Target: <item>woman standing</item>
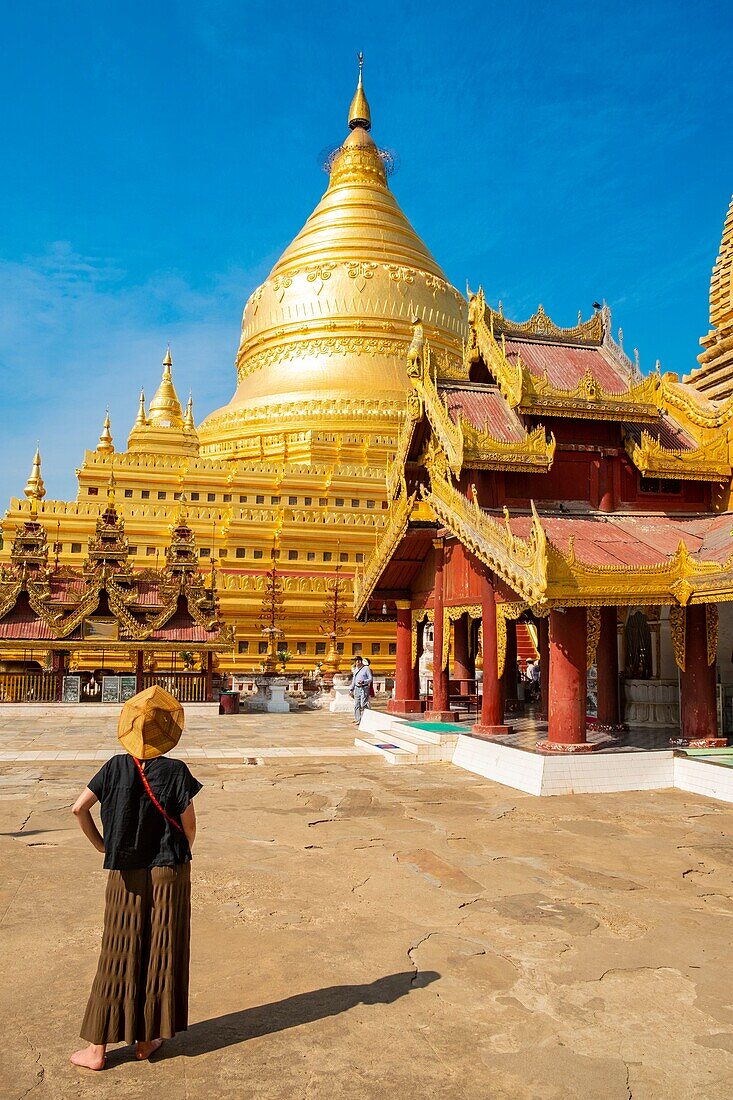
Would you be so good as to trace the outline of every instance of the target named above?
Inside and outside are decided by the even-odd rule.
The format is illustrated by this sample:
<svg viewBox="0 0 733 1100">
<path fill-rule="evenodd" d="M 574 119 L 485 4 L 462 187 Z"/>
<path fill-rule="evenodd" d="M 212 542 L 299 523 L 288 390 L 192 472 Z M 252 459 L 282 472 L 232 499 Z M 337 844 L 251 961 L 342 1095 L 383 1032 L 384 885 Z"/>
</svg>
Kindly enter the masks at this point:
<svg viewBox="0 0 733 1100">
<path fill-rule="evenodd" d="M 164 757 L 179 741 L 184 725 L 183 707 L 169 693 L 154 685 L 125 703 L 118 724 L 118 738 L 127 752 L 113 756 L 92 779 L 72 809 L 84 833 L 97 850 L 104 854 L 104 868 L 108 870 L 103 935 L 98 968 L 80 1032 L 90 1045 L 70 1056 L 73 1064 L 98 1071 L 104 1067 L 106 1047 L 111 1043 L 136 1043 L 136 1058 L 145 1060 L 162 1045 L 162 1041 L 187 1028 L 190 920 L 190 863 L 197 822 L 192 800 L 202 787 L 182 761 Z M 99 832 L 90 811 L 95 802 L 100 801 L 103 837 Z"/>
</svg>

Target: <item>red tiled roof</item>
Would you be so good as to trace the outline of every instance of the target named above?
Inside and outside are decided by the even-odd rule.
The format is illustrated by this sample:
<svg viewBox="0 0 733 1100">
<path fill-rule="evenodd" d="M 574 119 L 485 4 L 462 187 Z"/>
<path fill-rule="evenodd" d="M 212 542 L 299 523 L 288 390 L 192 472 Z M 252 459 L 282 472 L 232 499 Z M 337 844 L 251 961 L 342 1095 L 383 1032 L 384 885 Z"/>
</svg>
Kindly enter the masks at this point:
<svg viewBox="0 0 733 1100">
<path fill-rule="evenodd" d="M 22 641 L 43 640 L 54 638 L 54 634 L 44 621 L 35 614 L 28 604 L 28 596 L 22 592 L 12 610 L 0 621 L 0 640 L 11 639 L 18 639 Z"/>
<path fill-rule="evenodd" d="M 441 394 L 444 398 L 453 421 L 457 422 L 460 414 L 479 431 L 488 432 L 492 437 L 507 442 L 520 441 L 525 438 L 525 430 L 515 413 L 511 410 L 497 387 L 469 388 L 441 388 Z"/>
<path fill-rule="evenodd" d="M 592 513 L 582 516 L 540 512 L 539 517 L 547 537 L 562 552 L 568 552 L 571 536 L 576 560 L 587 565 L 614 566 L 644 566 L 665 563 L 676 551 L 681 541 L 692 556 L 704 560 L 724 561 L 733 551 L 732 516 L 728 514 L 696 517 L 676 517 L 660 514 L 612 514 Z M 531 515 L 511 515 L 510 524 L 512 532 L 522 538 L 529 537 L 532 523 Z M 497 519 L 503 522 L 503 513 L 491 512 Z"/>
<path fill-rule="evenodd" d="M 607 393 L 624 393 L 630 388 L 631 378 L 619 364 L 614 363 L 609 354 L 601 347 L 587 347 L 519 340 L 506 340 L 506 357 L 513 362 L 520 353 L 522 362 L 535 377 L 542 378 L 547 374 L 548 382 L 561 389 L 574 390 L 587 371 Z"/>
<path fill-rule="evenodd" d="M 635 443 L 640 444 L 642 431 L 646 431 L 652 438 L 667 449 L 672 450 L 692 451 L 696 449 L 696 443 L 692 436 L 675 421 L 664 413 L 656 424 L 625 424 L 624 428 L 627 434 Z"/>
</svg>

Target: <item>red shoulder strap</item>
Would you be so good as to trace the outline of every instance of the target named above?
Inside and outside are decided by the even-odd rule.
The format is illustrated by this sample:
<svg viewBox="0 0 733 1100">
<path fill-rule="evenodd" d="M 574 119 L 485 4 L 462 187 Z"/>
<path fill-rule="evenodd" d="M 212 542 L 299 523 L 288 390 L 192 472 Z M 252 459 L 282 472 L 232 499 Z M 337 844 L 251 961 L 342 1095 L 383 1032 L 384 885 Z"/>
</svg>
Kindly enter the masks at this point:
<svg viewBox="0 0 733 1100">
<path fill-rule="evenodd" d="M 167 821 L 180 832 L 186 835 L 181 825 L 171 817 L 168 814 L 159 802 L 151 789 L 143 768 L 139 760 L 133 756 L 133 760 L 140 776 L 147 794 L 154 805 Z"/>
</svg>

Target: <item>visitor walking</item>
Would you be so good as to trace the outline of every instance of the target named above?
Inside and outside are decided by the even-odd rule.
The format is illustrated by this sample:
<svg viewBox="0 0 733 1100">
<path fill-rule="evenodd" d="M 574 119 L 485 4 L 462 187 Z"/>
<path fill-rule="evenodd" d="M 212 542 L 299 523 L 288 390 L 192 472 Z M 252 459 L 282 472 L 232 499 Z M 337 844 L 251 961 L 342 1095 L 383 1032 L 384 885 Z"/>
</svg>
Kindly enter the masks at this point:
<svg viewBox="0 0 733 1100">
<path fill-rule="evenodd" d="M 97 972 L 80 1032 L 89 1045 L 70 1056 L 73 1064 L 94 1070 L 104 1068 L 106 1048 L 109 1043 L 136 1043 L 136 1059 L 145 1060 L 162 1045 L 162 1041 L 187 1028 L 188 1008 L 191 850 L 196 832 L 196 818 L 192 800 L 202 787 L 182 761 L 164 757 L 178 743 L 185 722 L 182 705 L 158 685 L 133 696 L 123 707 L 118 724 L 118 738 L 127 752 L 113 756 L 90 781 L 72 809 L 86 837 L 103 856 L 108 873 L 102 943 Z M 98 800 L 101 806 L 102 836 L 90 812 Z"/>
<path fill-rule="evenodd" d="M 369 707 L 369 693 L 373 678 L 369 665 L 365 664 L 361 657 L 357 657 L 350 691 L 354 699 L 354 718 L 355 724 L 360 724 L 363 711 Z"/>
</svg>

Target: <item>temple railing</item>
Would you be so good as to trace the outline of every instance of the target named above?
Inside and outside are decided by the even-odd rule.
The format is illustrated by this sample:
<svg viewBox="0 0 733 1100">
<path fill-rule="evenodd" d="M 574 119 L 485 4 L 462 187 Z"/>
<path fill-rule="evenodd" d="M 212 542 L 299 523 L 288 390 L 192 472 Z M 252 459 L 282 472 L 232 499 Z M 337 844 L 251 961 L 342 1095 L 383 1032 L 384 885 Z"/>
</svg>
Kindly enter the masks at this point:
<svg viewBox="0 0 733 1100">
<path fill-rule="evenodd" d="M 158 673 L 146 673 L 143 677 L 143 688 L 158 685 L 163 688 L 183 703 L 193 703 L 206 701 L 206 678 L 204 673 L 190 672 L 167 672 L 163 671 Z"/>
<path fill-rule="evenodd" d="M 58 679 L 54 673 L 39 671 L 22 671 L 0 672 L 0 703 L 35 702 L 53 702 L 57 700 L 58 686 Z"/>
</svg>

